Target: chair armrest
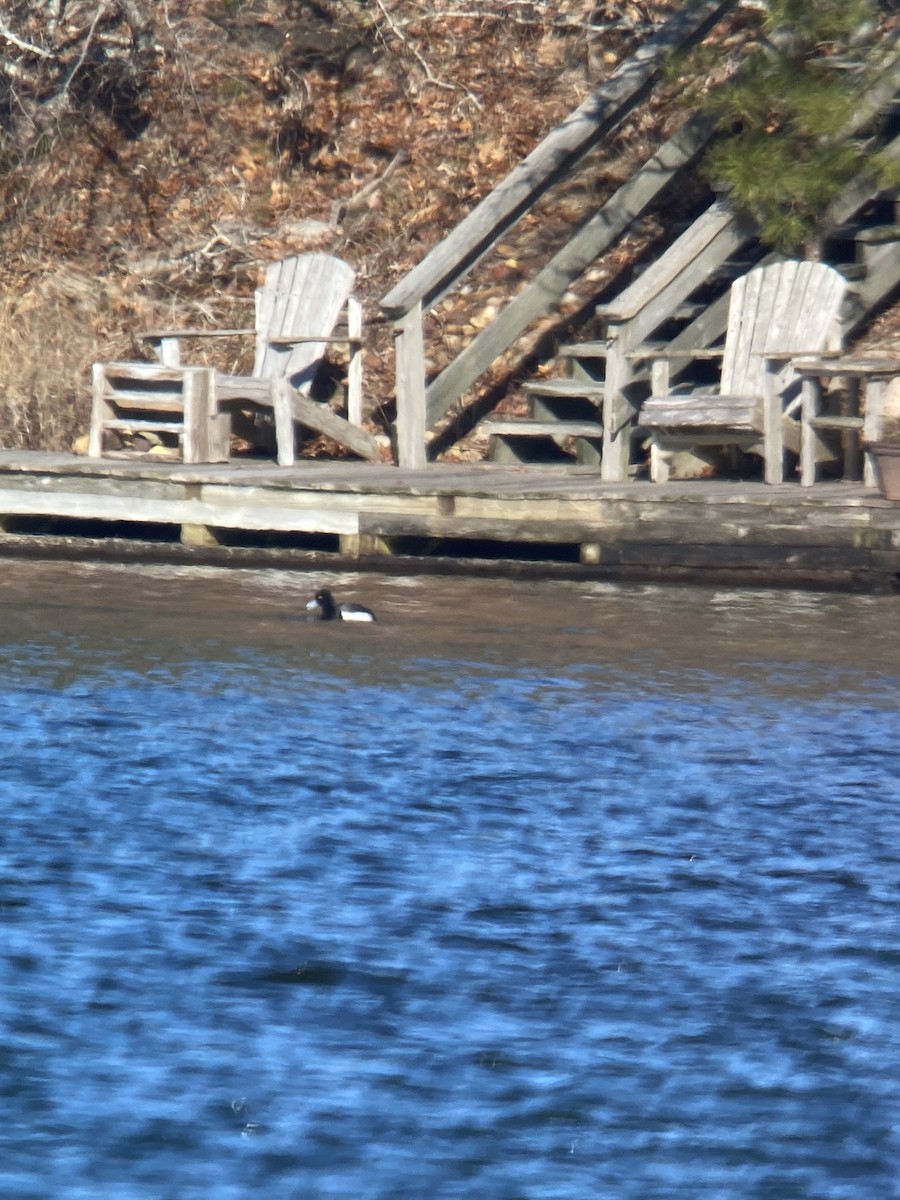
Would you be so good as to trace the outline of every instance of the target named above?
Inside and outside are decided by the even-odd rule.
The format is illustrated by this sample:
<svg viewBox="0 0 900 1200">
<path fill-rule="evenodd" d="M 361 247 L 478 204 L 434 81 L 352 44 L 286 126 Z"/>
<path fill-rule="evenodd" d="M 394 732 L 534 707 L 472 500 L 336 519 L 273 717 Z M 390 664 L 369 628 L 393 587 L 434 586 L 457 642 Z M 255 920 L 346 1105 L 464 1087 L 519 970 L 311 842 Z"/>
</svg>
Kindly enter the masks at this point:
<svg viewBox="0 0 900 1200">
<path fill-rule="evenodd" d="M 721 358 L 724 354 L 724 347 L 717 348 L 687 349 L 669 351 L 663 348 L 655 347 L 650 347 L 645 349 L 628 352 L 626 357 L 632 360 L 651 359 L 655 361 L 674 361 L 678 359 L 711 359 Z"/>
<path fill-rule="evenodd" d="M 170 366 L 180 366 L 180 339 L 198 337 L 203 338 L 232 336 L 256 333 L 255 329 L 177 329 L 152 331 L 138 335 L 140 339 L 151 344 L 160 362 Z"/>
<path fill-rule="evenodd" d="M 325 336 L 305 335 L 278 335 L 267 339 L 267 344 L 277 347 L 311 343 L 338 344 L 354 346 L 361 346 L 363 342 L 362 336 L 344 335 L 329 335 Z"/>
<path fill-rule="evenodd" d="M 256 333 L 255 329 L 182 329 L 151 331 L 139 334 L 140 340 L 157 342 L 168 339 L 191 337 L 219 337 L 251 334 Z"/>
<path fill-rule="evenodd" d="M 754 356 L 763 358 L 775 362 L 804 362 L 811 363 L 823 360 L 837 359 L 842 355 L 841 351 L 783 350 L 779 351 L 761 351 L 753 352 Z"/>
</svg>

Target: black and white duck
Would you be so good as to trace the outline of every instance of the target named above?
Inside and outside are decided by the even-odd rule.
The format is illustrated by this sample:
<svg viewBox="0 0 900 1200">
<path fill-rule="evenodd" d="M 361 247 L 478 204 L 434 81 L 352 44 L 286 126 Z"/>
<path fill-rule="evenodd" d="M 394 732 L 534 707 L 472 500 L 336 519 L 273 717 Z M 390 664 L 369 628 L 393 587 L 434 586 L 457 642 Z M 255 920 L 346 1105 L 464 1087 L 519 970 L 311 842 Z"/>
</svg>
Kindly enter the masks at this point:
<svg viewBox="0 0 900 1200">
<path fill-rule="evenodd" d="M 374 622 L 376 618 L 374 613 L 367 607 L 353 603 L 337 603 L 329 588 L 319 589 L 306 606 L 312 613 L 312 619 L 319 620 L 335 620 L 365 622 Z"/>
</svg>

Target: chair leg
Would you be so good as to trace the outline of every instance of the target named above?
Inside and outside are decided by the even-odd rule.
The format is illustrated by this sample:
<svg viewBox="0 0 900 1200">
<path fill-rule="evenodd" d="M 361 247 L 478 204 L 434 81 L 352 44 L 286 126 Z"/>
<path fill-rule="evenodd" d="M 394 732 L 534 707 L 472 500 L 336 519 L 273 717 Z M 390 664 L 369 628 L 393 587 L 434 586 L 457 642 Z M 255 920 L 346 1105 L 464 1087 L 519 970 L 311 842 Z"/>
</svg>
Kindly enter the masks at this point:
<svg viewBox="0 0 900 1200">
<path fill-rule="evenodd" d="M 864 390 L 863 411 L 863 441 L 869 443 L 880 441 L 882 428 L 882 418 L 886 380 L 870 378 L 864 383 L 858 380 L 858 387 Z M 866 453 L 864 458 L 863 481 L 867 487 L 877 486 L 878 481 L 874 458 L 870 453 Z M 861 397 L 857 394 L 858 404 Z"/>
<path fill-rule="evenodd" d="M 184 403 L 183 462 L 188 463 L 205 463 L 228 462 L 230 455 L 230 415 L 217 412 L 214 368 L 183 368 L 183 399 Z"/>
<path fill-rule="evenodd" d="M 776 387 L 776 377 L 770 369 L 765 376 L 765 388 L 763 420 L 763 448 L 765 468 L 764 475 L 766 484 L 781 484 L 784 478 L 784 437 L 783 424 L 784 414 L 782 398 Z"/>
<path fill-rule="evenodd" d="M 363 416 L 362 406 L 363 402 L 362 391 L 362 310 L 359 302 L 352 296 L 348 298 L 347 307 L 348 334 L 351 339 L 357 339 L 349 343 L 349 356 L 347 376 L 347 394 L 348 420 L 355 425 L 361 425 Z"/>
<path fill-rule="evenodd" d="M 658 434 L 652 434 L 650 448 L 650 480 L 655 483 L 664 484 L 669 481 L 671 460 L 671 452 L 664 450 Z"/>
<path fill-rule="evenodd" d="M 820 381 L 808 375 L 803 377 L 801 388 L 801 428 L 800 479 L 801 486 L 811 486 L 815 484 L 817 475 L 816 464 L 816 434 L 813 422 L 819 414 L 821 402 Z"/>
<path fill-rule="evenodd" d="M 770 484 L 781 484 L 784 480 L 784 457 L 783 440 L 777 436 L 772 439 L 772 445 L 767 440 L 765 455 L 765 483 Z"/>
<path fill-rule="evenodd" d="M 95 363 L 93 367 L 92 378 L 92 412 L 89 433 L 88 456 L 92 458 L 101 458 L 103 451 L 103 422 L 111 416 L 110 407 L 105 399 L 106 371 L 105 364 Z"/>
<path fill-rule="evenodd" d="M 291 387 L 287 380 L 283 380 L 275 386 L 273 398 L 277 453 L 277 461 L 280 466 L 292 466 L 295 460 L 295 437 L 293 411 L 291 400 Z"/>
</svg>

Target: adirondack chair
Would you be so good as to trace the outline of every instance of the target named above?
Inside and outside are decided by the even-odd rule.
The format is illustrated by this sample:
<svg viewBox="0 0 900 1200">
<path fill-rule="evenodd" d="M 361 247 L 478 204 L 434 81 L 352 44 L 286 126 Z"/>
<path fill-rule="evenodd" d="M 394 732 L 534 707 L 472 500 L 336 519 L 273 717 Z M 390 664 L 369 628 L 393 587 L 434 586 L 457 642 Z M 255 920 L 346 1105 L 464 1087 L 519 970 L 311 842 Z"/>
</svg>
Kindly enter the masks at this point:
<svg viewBox="0 0 900 1200">
<path fill-rule="evenodd" d="M 733 283 L 730 295 L 728 324 L 722 349 L 687 350 L 677 356 L 683 361 L 722 357 L 720 390 L 715 393 L 671 394 L 670 381 L 674 357 L 664 355 L 652 362 L 651 396 L 641 407 L 637 422 L 650 435 L 650 476 L 655 483 L 668 481 L 672 454 L 679 449 L 734 445 L 764 458 L 766 483 L 778 483 L 784 479 L 785 420 L 800 406 L 800 380 L 790 361 L 810 354 L 820 355 L 840 351 L 840 310 L 848 285 L 836 270 L 822 263 L 785 261 L 758 267 Z"/>
<path fill-rule="evenodd" d="M 232 410 L 246 407 L 273 416 L 278 464 L 291 465 L 295 455 L 295 423 L 328 435 L 363 457 L 377 460 L 380 456 L 374 438 L 361 428 L 361 309 L 350 293 L 355 277 L 354 269 L 342 260 L 321 253 L 287 258 L 268 267 L 263 286 L 256 292 L 256 327 L 242 330 L 162 330 L 142 335 L 157 355 L 158 362 L 94 364 L 93 374 L 93 407 L 88 453 L 96 458 L 103 455 L 106 430 L 177 434 L 184 462 L 228 461 Z M 255 334 L 255 360 L 252 376 L 241 376 L 181 364 L 180 340 L 186 337 L 232 336 L 236 334 Z M 309 391 L 327 345 L 344 343 L 349 349 L 348 390 L 348 421 L 309 397 Z M 343 308 L 347 309 L 347 335 L 335 336 L 332 332 Z"/>
</svg>

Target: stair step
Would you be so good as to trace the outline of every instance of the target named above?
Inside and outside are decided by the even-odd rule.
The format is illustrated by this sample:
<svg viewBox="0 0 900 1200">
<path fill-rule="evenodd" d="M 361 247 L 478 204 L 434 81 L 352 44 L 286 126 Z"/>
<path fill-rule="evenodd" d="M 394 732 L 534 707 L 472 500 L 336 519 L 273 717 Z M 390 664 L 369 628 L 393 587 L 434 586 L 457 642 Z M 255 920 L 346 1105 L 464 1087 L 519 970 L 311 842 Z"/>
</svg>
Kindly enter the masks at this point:
<svg viewBox="0 0 900 1200">
<path fill-rule="evenodd" d="M 523 385 L 522 390 L 526 395 L 536 397 L 543 396 L 596 398 L 602 400 L 605 391 L 603 382 L 594 382 L 587 380 L 563 379 L 551 379 L 544 381 L 529 381 Z"/>
<path fill-rule="evenodd" d="M 596 342 L 565 344 L 559 347 L 557 351 L 557 357 L 580 358 L 606 358 L 608 351 L 608 342 Z M 632 351 L 628 352 L 628 357 L 635 360 L 642 359 L 649 359 L 665 354 L 668 342 L 642 343 Z"/>
<path fill-rule="evenodd" d="M 593 423 L 601 420 L 602 403 L 598 397 L 565 397 L 544 395 L 531 397 L 530 412 L 521 415 L 534 419 L 548 421 L 569 421 Z"/>
<path fill-rule="evenodd" d="M 669 316 L 669 320 L 689 322 L 693 320 L 703 312 L 705 311 L 708 305 L 702 302 L 698 302 L 685 301 L 677 306 Z"/>
<path fill-rule="evenodd" d="M 505 420 L 499 419 L 488 419 L 481 423 L 482 431 L 491 435 L 523 437 L 541 437 L 564 438 L 569 437 L 602 438 L 602 426 L 599 422 L 553 421 L 522 418 Z"/>
<path fill-rule="evenodd" d="M 609 343 L 606 339 L 579 343 L 567 344 L 560 346 L 557 352 L 557 356 L 589 359 L 594 358 L 605 359 L 608 353 Z"/>
<path fill-rule="evenodd" d="M 844 430 L 857 431 L 863 429 L 864 421 L 863 417 L 847 416 L 819 416 L 811 419 L 809 423 L 814 428 L 825 430 Z"/>
<path fill-rule="evenodd" d="M 171 422 L 140 420 L 111 419 L 102 421 L 102 429 L 107 430 L 121 430 L 151 432 L 165 432 L 179 434 L 184 432 L 185 427 L 183 422 Z"/>
<path fill-rule="evenodd" d="M 184 406 L 184 396 L 180 393 L 171 393 L 155 392 L 148 390 L 118 388 L 109 390 L 104 394 L 107 402 L 121 408 L 127 408 L 131 406 L 143 409 L 153 409 L 159 411 L 182 411 Z"/>
</svg>

